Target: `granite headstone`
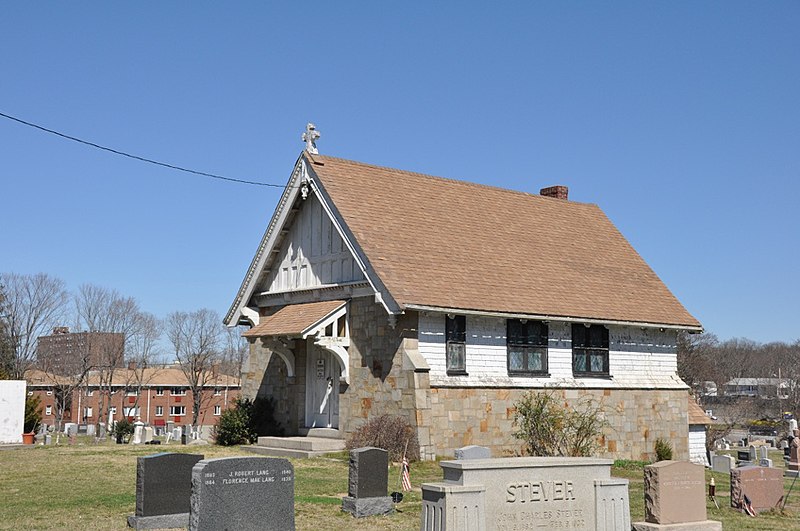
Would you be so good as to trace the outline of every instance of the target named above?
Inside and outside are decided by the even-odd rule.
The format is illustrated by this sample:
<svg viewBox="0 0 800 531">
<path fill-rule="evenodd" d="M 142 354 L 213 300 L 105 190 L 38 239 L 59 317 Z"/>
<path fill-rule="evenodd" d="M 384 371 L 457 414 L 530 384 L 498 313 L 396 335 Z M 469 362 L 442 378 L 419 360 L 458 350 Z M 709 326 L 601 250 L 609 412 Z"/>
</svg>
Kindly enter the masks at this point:
<svg viewBox="0 0 800 531">
<path fill-rule="evenodd" d="M 372 447 L 353 449 L 350 453 L 350 462 L 348 486 L 348 496 L 342 499 L 342 510 L 350 513 L 357 517 L 369 516 L 379 514 L 387 514 L 393 511 L 392 499 L 387 495 L 388 485 L 388 452 L 383 449 Z"/>
<path fill-rule="evenodd" d="M 731 469 L 736 466 L 735 460 L 732 456 L 728 455 L 714 455 L 712 462 L 712 470 L 715 472 L 720 472 L 725 474 L 729 474 Z"/>
<path fill-rule="evenodd" d="M 233 457 L 199 461 L 192 469 L 192 486 L 190 520 L 190 531 L 214 531 L 227 529 L 241 531 L 271 530 L 284 531 L 295 529 L 294 499 L 294 468 L 287 459 L 262 457 Z"/>
<path fill-rule="evenodd" d="M 129 526 L 138 529 L 145 529 L 179 527 L 186 527 L 189 521 L 192 469 L 204 456 L 196 454 L 159 453 L 137 458 L 136 508 L 135 514 L 127 519 Z"/>
<path fill-rule="evenodd" d="M 783 499 L 783 475 L 780 469 L 754 466 L 734 468 L 731 472 L 730 478 L 731 486 L 731 507 L 743 510 L 745 495 L 749 500 L 756 513 L 777 507 Z"/>
<path fill-rule="evenodd" d="M 491 450 L 486 447 L 475 445 L 470 445 L 455 450 L 455 460 L 472 459 L 487 459 L 491 458 Z"/>
</svg>

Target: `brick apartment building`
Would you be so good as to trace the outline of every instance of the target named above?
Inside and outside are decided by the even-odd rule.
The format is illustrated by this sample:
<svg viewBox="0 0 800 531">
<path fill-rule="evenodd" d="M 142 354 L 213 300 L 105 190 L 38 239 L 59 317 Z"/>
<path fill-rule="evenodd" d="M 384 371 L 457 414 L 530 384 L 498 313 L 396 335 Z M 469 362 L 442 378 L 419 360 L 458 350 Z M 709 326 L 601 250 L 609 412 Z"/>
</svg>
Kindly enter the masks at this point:
<svg viewBox="0 0 800 531">
<path fill-rule="evenodd" d="M 37 341 L 37 366 L 53 374 L 73 374 L 81 372 L 82 366 L 97 367 L 124 367 L 124 337 L 123 333 L 101 332 L 70 332 L 68 327 L 56 327 L 50 336 L 40 336 Z"/>
<path fill-rule="evenodd" d="M 92 425 L 109 422 L 113 423 L 124 418 L 141 421 L 156 428 L 159 433 L 163 429 L 192 423 L 193 399 L 187 378 L 178 366 L 138 368 L 130 367 L 115 369 L 112 380 L 110 397 L 107 385 L 100 385 L 100 372 L 91 371 L 82 386 L 73 392 L 69 409 L 65 412 L 63 422 Z M 207 383 L 204 387 L 202 403 L 198 421 L 202 433 L 207 433 L 217 422 L 222 411 L 232 406 L 233 402 L 239 395 L 240 383 L 238 378 L 215 372 L 208 375 Z M 42 422 L 50 426 L 56 425 L 56 392 L 63 377 L 50 375 L 34 369 L 27 376 L 29 394 L 38 395 L 42 401 Z M 107 407 L 106 418 L 100 418 L 101 400 L 104 396 Z"/>
</svg>

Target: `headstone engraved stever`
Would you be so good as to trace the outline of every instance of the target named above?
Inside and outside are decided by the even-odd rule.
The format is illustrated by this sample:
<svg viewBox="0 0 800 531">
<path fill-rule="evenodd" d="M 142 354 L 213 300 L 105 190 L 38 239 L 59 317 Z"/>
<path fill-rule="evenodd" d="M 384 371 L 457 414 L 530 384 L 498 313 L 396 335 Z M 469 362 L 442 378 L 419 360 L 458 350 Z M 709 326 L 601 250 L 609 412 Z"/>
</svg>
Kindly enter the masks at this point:
<svg viewBox="0 0 800 531">
<path fill-rule="evenodd" d="M 387 496 L 388 484 L 388 452 L 383 449 L 372 447 L 353 449 L 350 453 L 350 462 L 348 488 L 348 496 L 342 499 L 342 510 L 350 513 L 357 517 L 362 517 L 380 514 L 389 514 L 394 510 L 391 498 Z"/>
<path fill-rule="evenodd" d="M 443 482 L 422 484 L 422 497 L 421 530 L 426 531 L 512 531 L 534 529 L 562 529 L 608 531 L 630 528 L 630 516 L 628 500 L 628 480 L 610 477 L 612 461 L 592 458 L 528 457 L 467 459 L 440 462 L 443 472 Z"/>
<path fill-rule="evenodd" d="M 666 460 L 646 466 L 644 470 L 645 522 L 634 522 L 633 529 L 637 531 L 648 531 L 662 529 L 679 529 L 683 527 L 694 530 L 722 530 L 721 522 L 707 520 L 705 496 L 705 470 L 702 465 L 681 461 Z"/>
<path fill-rule="evenodd" d="M 187 527 L 189 523 L 192 469 L 195 464 L 204 458 L 201 454 L 159 453 L 137 458 L 136 507 L 135 514 L 128 517 L 128 525 L 136 529 Z"/>
<path fill-rule="evenodd" d="M 784 493 L 783 486 L 783 475 L 780 469 L 754 466 L 734 468 L 730 473 L 731 489 L 731 507 L 741 510 L 744 510 L 744 497 L 747 496 L 756 513 L 778 507 L 782 501 Z"/>
<path fill-rule="evenodd" d="M 192 471 L 192 486 L 190 520 L 190 531 L 218 531 L 222 530 L 251 531 L 286 531 L 295 529 L 294 498 L 294 468 L 287 459 L 260 457 L 233 457 L 198 461 Z"/>
</svg>

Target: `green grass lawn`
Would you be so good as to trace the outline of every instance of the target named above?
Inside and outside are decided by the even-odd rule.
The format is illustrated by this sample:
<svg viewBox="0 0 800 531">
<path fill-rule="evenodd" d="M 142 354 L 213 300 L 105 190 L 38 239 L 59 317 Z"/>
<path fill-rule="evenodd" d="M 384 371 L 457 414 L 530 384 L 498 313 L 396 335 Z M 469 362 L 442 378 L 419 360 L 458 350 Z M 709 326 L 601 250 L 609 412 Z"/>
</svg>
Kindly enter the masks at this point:
<svg viewBox="0 0 800 531">
<path fill-rule="evenodd" d="M 0 450 L 0 529 L 79 529 L 126 530 L 126 517 L 134 512 L 135 498 L 136 457 L 162 451 L 201 453 L 208 458 L 253 455 L 236 448 L 173 445 L 157 447 L 86 443 L 72 446 L 42 446 Z M 315 459 L 292 460 L 296 473 L 295 502 L 297 528 L 301 530 L 415 530 L 419 528 L 421 506 L 420 483 L 441 480 L 441 470 L 436 462 L 412 463 L 412 483 L 414 488 L 397 507 L 397 512 L 391 516 L 356 519 L 341 511 L 341 497 L 347 493 L 348 460 L 346 452 Z M 756 518 L 747 517 L 729 508 L 729 477 L 707 472 L 707 479 L 714 475 L 717 485 L 719 510 L 707 499 L 709 519 L 722 520 L 724 529 L 782 530 L 800 529 L 800 480 L 790 496 L 786 514 L 763 514 Z M 615 467 L 612 474 L 630 479 L 630 500 L 632 521 L 642 520 L 644 515 L 643 476 L 640 466 Z M 398 490 L 398 470 L 394 466 L 390 472 L 389 490 Z M 791 482 L 786 480 L 787 491 Z"/>
</svg>

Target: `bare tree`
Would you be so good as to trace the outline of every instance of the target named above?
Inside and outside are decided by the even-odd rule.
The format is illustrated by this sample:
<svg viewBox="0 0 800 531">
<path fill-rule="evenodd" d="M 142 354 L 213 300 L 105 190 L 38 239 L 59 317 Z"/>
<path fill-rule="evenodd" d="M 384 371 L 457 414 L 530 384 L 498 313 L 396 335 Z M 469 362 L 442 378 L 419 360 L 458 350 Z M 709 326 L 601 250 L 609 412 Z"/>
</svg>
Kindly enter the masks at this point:
<svg viewBox="0 0 800 531">
<path fill-rule="evenodd" d="M 242 337 L 243 327 L 232 327 L 226 328 L 224 353 L 222 363 L 224 372 L 229 375 L 234 376 L 240 381 L 242 377 L 242 368 L 249 351 L 249 346 L 246 339 Z"/>
<path fill-rule="evenodd" d="M 14 379 L 24 379 L 26 373 L 36 361 L 36 346 L 38 337 L 51 331 L 64 314 L 67 293 L 62 280 L 43 273 L 28 275 L 6 273 L 1 276 L 0 281 L 5 288 L 0 313 L 0 321 L 10 347 L 10 354 L 7 360 L 9 376 Z"/>
<path fill-rule="evenodd" d="M 697 334 L 689 334 L 685 332 L 678 333 L 677 354 L 678 373 L 682 380 L 698 395 L 703 382 L 708 381 L 713 381 L 720 385 L 724 383 L 718 381 L 721 376 L 718 372 L 715 357 L 718 340 L 714 334 L 707 333 Z"/>
<path fill-rule="evenodd" d="M 125 345 L 139 333 L 143 325 L 143 317 L 137 301 L 131 297 L 124 297 L 114 290 L 89 284 L 83 284 L 74 298 L 77 320 L 77 327 L 88 330 L 87 346 L 92 356 L 92 364 L 98 375 L 99 385 L 99 406 L 97 432 L 100 436 L 104 436 L 101 423 L 107 419 L 116 369 L 124 367 L 125 361 Z M 100 332 L 106 334 L 91 334 L 91 332 Z"/>
<path fill-rule="evenodd" d="M 162 323 L 152 314 L 141 312 L 139 318 L 139 325 L 131 336 L 126 346 L 126 353 L 129 369 L 126 373 L 125 390 L 136 391 L 136 402 L 133 407 L 138 408 L 142 389 L 151 382 L 159 371 L 153 369 L 153 363 L 160 355 L 158 344 L 161 334 Z"/>
<path fill-rule="evenodd" d="M 167 317 L 165 326 L 166 334 L 174 349 L 177 361 L 188 382 L 189 388 L 192 394 L 192 426 L 196 431 L 198 417 L 202 407 L 209 397 L 205 396 L 210 392 L 204 388 L 213 378 L 213 367 L 221 358 L 221 345 L 224 328 L 217 312 L 207 309 L 201 309 L 190 313 L 184 312 L 174 312 Z"/>
</svg>

